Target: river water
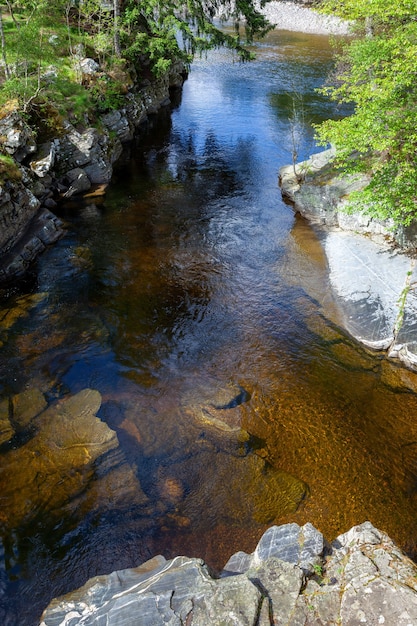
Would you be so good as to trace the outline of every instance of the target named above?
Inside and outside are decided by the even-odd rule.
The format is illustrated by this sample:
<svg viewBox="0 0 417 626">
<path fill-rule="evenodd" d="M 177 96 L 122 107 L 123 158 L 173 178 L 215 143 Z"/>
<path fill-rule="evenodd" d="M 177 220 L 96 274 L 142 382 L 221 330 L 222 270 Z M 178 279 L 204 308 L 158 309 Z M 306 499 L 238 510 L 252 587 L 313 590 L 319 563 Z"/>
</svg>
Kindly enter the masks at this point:
<svg viewBox="0 0 417 626">
<path fill-rule="evenodd" d="M 0 447 L 2 475 L 0 617 L 3 624 L 35 625 L 50 599 L 82 585 L 90 576 L 136 565 L 156 554 L 200 556 L 218 571 L 236 550 L 252 551 L 264 530 L 273 523 L 312 521 L 329 539 L 368 518 L 412 554 L 417 554 L 417 416 L 416 375 L 387 362 L 383 355 L 366 352 L 338 326 L 338 313 L 331 294 L 319 236 L 282 201 L 278 185 L 278 167 L 290 162 L 294 148 L 302 159 L 315 150 L 310 123 L 344 114 L 316 92 L 333 64 L 328 37 L 276 31 L 256 47 L 257 60 L 250 64 L 235 63 L 228 52 L 216 52 L 196 61 L 178 104 L 161 114 L 147 134 L 132 145 L 105 196 L 67 204 L 59 209 L 68 226 L 67 235 L 42 256 L 31 277 L 13 293 L 3 293 L 0 332 L 0 393 L 9 408 L 14 395 L 37 389 L 52 408 L 60 400 L 89 387 L 102 394 L 98 417 L 117 433 L 119 447 L 87 465 L 61 468 L 46 497 L 42 486 L 50 479 L 36 468 L 36 489 L 29 489 L 40 453 L 36 441 L 43 422 L 36 419 Z M 298 120 L 290 120 L 295 102 Z"/>
</svg>

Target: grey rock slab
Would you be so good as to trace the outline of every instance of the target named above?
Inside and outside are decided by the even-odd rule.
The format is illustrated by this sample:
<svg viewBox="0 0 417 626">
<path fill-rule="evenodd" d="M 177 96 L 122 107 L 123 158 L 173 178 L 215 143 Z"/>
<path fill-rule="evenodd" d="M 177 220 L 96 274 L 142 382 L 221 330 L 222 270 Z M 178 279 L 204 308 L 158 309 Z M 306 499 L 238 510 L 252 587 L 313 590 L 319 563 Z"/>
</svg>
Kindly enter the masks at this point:
<svg viewBox="0 0 417 626">
<path fill-rule="evenodd" d="M 159 556 L 137 568 L 93 578 L 81 589 L 53 601 L 44 613 L 41 626 L 109 626 L 133 624 L 141 625 L 198 626 L 256 626 L 359 626 L 363 625 L 414 626 L 417 622 L 417 566 L 400 551 L 386 534 L 378 530 L 368 521 L 337 537 L 331 551 L 323 559 L 320 554 L 324 540 L 315 528 L 308 524 L 301 528 L 295 524 L 271 528 L 263 535 L 254 554 L 237 553 L 230 561 L 234 570 L 243 570 L 250 558 L 250 566 L 245 574 L 229 575 L 215 581 L 202 560 L 182 557 L 167 561 Z M 302 556 L 305 550 L 320 560 L 320 571 L 304 572 Z M 270 555 L 279 551 L 287 561 Z"/>
<path fill-rule="evenodd" d="M 230 557 L 222 572 L 222 576 L 228 576 L 234 573 L 242 573 L 259 566 L 272 558 L 298 566 L 302 570 L 309 574 L 314 573 L 314 566 L 321 563 L 325 548 L 325 541 L 323 536 L 312 524 L 308 523 L 301 527 L 296 522 L 279 526 L 271 526 L 262 536 L 254 552 L 249 555 L 244 552 L 238 552 Z"/>
<path fill-rule="evenodd" d="M 65 177 L 68 181 L 70 185 L 67 191 L 63 195 L 68 198 L 74 195 L 80 194 L 87 191 L 91 188 L 91 184 L 90 180 L 84 170 L 80 168 L 74 168 L 66 173 Z"/>
<path fill-rule="evenodd" d="M 257 565 L 267 560 L 272 557 L 276 557 L 286 562 L 298 565 L 301 569 L 307 573 L 313 573 L 314 569 L 314 565 L 321 563 L 325 548 L 325 544 L 323 536 L 320 532 L 316 530 L 312 524 L 308 523 L 301 527 L 294 523 L 278 526 L 273 526 L 266 531 L 259 542 L 253 554 L 252 562 L 252 566 Z"/>
<path fill-rule="evenodd" d="M 302 570 L 294 564 L 283 561 L 277 558 L 272 558 L 256 567 L 247 571 L 246 575 L 251 582 L 264 594 L 269 606 L 269 615 L 272 616 L 272 623 L 276 626 L 288 624 L 293 613 L 304 582 L 304 576 Z"/>
<path fill-rule="evenodd" d="M 417 370 L 417 294 L 416 290 L 417 282 L 417 277 L 416 260 L 411 258 L 407 280 L 402 293 L 400 305 L 403 305 L 403 310 L 400 314 L 397 325 L 397 334 L 394 342 L 390 349 L 389 355 L 393 357 L 397 357 L 401 360 L 408 366 Z"/>
<path fill-rule="evenodd" d="M 378 578 L 357 589 L 352 588 L 345 591 L 342 598 L 340 615 L 341 619 L 341 626 L 363 626 L 363 624 L 384 624 L 388 626 L 414 626 L 417 622 L 417 598 L 416 593 L 405 585 L 393 584 Z"/>
<path fill-rule="evenodd" d="M 224 567 L 221 574 L 222 577 L 244 573 L 250 568 L 252 559 L 252 555 L 246 553 L 242 551 L 239 551 L 231 556 Z"/>
<path fill-rule="evenodd" d="M 215 581 L 210 575 L 207 568 L 200 559 L 181 557 L 166 561 L 161 555 L 137 568 L 114 572 L 108 576 L 100 576 L 92 579 L 78 591 L 53 601 L 42 616 L 41 626 L 73 626 L 77 625 L 90 626 L 129 626 L 133 624 L 140 626 L 157 626 L 167 624 L 171 626 L 186 624 L 200 626 L 227 624 L 241 626 L 255 626 L 261 599 L 261 592 L 245 577 L 236 577 Z"/>
<path fill-rule="evenodd" d="M 343 315 L 345 327 L 353 336 L 364 344 L 375 349 L 387 349 L 394 341 L 397 329 L 398 318 L 401 308 L 401 296 L 405 287 L 412 262 L 407 256 L 394 253 L 391 248 L 381 246 L 359 235 L 345 232 L 330 232 L 325 235 L 324 247 L 329 265 L 329 275 L 332 288 L 337 296 L 339 305 Z M 417 309 L 415 315 L 411 315 L 408 324 L 417 323 Z"/>
</svg>

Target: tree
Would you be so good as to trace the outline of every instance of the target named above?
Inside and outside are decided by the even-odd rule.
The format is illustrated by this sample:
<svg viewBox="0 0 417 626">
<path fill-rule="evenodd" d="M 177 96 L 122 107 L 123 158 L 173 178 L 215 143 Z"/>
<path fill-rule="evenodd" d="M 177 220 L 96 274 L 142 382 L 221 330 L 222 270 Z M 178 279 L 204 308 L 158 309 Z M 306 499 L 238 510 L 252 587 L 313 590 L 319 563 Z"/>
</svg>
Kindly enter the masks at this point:
<svg viewBox="0 0 417 626">
<path fill-rule="evenodd" d="M 272 27 L 256 7 L 256 0 L 189 0 L 182 2 L 171 0 L 164 2 L 157 0 L 126 0 L 122 13 L 122 22 L 127 25 L 131 36 L 127 48 L 128 52 L 145 52 L 147 45 L 151 59 L 163 66 L 162 61 L 172 59 L 173 54 L 193 55 L 198 51 L 202 51 L 218 46 L 225 46 L 235 50 L 242 59 L 248 59 L 252 56 L 244 45 L 251 42 L 255 36 L 262 36 Z M 232 20 L 236 28 L 233 35 L 215 25 L 214 19 L 217 15 L 221 21 Z M 260 6 L 263 7 L 268 0 L 261 0 Z M 132 31 L 137 35 L 132 38 Z"/>
<path fill-rule="evenodd" d="M 74 87 L 74 92 L 92 103 L 99 100 L 100 106 L 110 107 L 121 86 L 113 77 L 117 74 L 122 77 L 125 66 L 134 66 L 137 74 L 148 78 L 150 73 L 159 76 L 165 74 L 173 62 L 180 59 L 188 63 L 196 52 L 219 46 L 227 46 L 235 50 L 241 58 L 246 59 L 251 56 L 245 45 L 257 35 L 263 34 L 271 27 L 256 6 L 256 0 L 140 0 L 0 0 L 0 5 L 7 5 L 9 27 L 6 33 L 0 24 L 4 78 L 1 99 L 16 98 L 25 109 L 36 103 L 40 94 L 48 93 L 48 106 L 54 99 L 62 103 L 71 81 L 79 86 L 82 78 L 78 71 L 80 54 L 97 58 L 101 66 L 101 76 L 86 81 L 83 97 Z M 236 30 L 231 33 L 219 27 L 214 18 L 221 15 L 221 19 L 232 19 Z M 54 82 L 50 83 L 42 76 L 50 74 L 50 64 L 59 78 Z"/>
<path fill-rule="evenodd" d="M 323 144 L 330 142 L 336 146 L 336 165 L 346 171 L 354 172 L 365 171 L 371 175 L 370 183 L 364 190 L 353 195 L 350 205 L 384 219 L 390 218 L 397 224 L 409 224 L 417 215 L 417 8 L 415 0 L 326 0 L 325 11 L 356 21 L 353 39 L 345 44 L 339 56 L 338 84 L 325 89 L 338 102 L 352 103 L 354 107 L 353 115 L 338 121 L 326 121 L 317 127 L 318 136 Z"/>
<path fill-rule="evenodd" d="M 120 0 L 114 0 L 113 4 L 114 24 L 113 31 L 114 29 L 114 51 L 116 56 L 119 57 L 121 56 L 120 32 Z"/>
</svg>

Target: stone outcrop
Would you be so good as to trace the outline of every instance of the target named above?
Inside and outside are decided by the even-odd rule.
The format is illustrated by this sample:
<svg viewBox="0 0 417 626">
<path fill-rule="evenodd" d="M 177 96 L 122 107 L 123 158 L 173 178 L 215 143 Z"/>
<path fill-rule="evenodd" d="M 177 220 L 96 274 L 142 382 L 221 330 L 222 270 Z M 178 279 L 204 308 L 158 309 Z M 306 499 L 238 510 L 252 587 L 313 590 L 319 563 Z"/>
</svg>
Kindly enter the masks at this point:
<svg viewBox="0 0 417 626">
<path fill-rule="evenodd" d="M 211 626 L 231 625 L 242 626 L 271 626 L 279 624 L 290 626 L 358 626 L 363 625 L 410 626 L 417 623 L 417 566 L 406 557 L 385 534 L 366 522 L 339 536 L 330 546 L 310 523 L 300 528 L 296 523 L 268 529 L 252 554 L 238 553 L 232 556 L 218 578 L 214 576 L 202 560 L 180 556 L 168 561 L 160 555 L 138 567 L 92 578 L 80 589 L 52 602 L 41 617 L 41 626 L 88 625 L 103 623 L 109 625 L 136 624 L 140 626 L 178 625 Z"/>
<path fill-rule="evenodd" d="M 308 160 L 292 165 L 283 166 L 279 171 L 280 183 L 283 195 L 293 203 L 296 209 L 311 223 L 358 233 L 365 235 L 379 243 L 395 239 L 392 222 L 377 220 L 363 213 L 357 213 L 347 212 L 345 208 L 350 194 L 363 188 L 369 181 L 369 177 L 365 175 L 343 175 L 332 168 L 332 161 L 335 155 L 334 148 L 312 155 Z"/>
<path fill-rule="evenodd" d="M 13 111 L 0 119 L 0 134 L 2 146 L 5 152 L 14 157 L 17 162 L 22 162 L 28 155 L 33 154 L 36 150 L 36 143 L 34 131 L 28 125 L 17 111 Z"/>
<path fill-rule="evenodd" d="M 7 182 L 0 190 L 0 284 L 8 282 L 14 278 L 22 276 L 37 257 L 51 244 L 58 240 L 63 234 L 63 222 L 53 214 L 46 206 L 42 206 L 31 190 L 22 183 Z"/>
<path fill-rule="evenodd" d="M 182 64 L 176 64 L 165 78 L 153 82 L 145 81 L 140 85 L 131 83 L 122 107 L 104 114 L 94 126 L 86 118 L 84 128 L 75 127 L 69 120 L 65 121 L 60 135 L 49 141 L 37 145 L 34 133 L 16 109 L 5 113 L 0 120 L 0 150 L 13 158 L 16 165 L 16 180 L 6 180 L 0 188 L 0 283 L 5 283 L 24 274 L 30 265 L 45 248 L 56 241 L 64 232 L 64 225 L 52 212 L 60 198 L 66 198 L 89 191 L 92 185 L 107 185 L 111 179 L 114 165 L 123 152 L 123 144 L 133 139 L 138 128 L 163 106 L 170 103 L 170 91 L 181 87 L 186 73 Z M 91 59 L 85 59 L 84 70 L 91 73 L 95 62 Z"/>
<path fill-rule="evenodd" d="M 330 290 L 339 310 L 339 320 L 355 338 L 368 347 L 379 350 L 386 350 L 389 357 L 399 359 L 410 368 L 417 369 L 417 296 L 415 292 L 417 277 L 415 254 L 417 240 L 411 228 L 393 230 L 393 223 L 379 221 L 362 213 L 348 213 L 345 209 L 350 194 L 364 186 L 369 179 L 365 176 L 348 176 L 335 172 L 331 164 L 334 154 L 331 149 L 315 155 L 294 167 L 289 165 L 280 169 L 280 183 L 284 197 L 290 200 L 296 210 L 318 230 L 320 239 L 328 264 Z"/>
</svg>

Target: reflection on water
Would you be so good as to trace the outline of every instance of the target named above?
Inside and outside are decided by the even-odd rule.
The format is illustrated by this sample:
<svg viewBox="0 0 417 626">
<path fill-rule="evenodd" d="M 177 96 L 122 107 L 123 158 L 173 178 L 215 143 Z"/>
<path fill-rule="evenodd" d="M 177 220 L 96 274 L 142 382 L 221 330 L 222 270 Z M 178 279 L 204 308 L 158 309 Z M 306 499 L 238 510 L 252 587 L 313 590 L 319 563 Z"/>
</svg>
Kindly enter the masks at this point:
<svg viewBox="0 0 417 626">
<path fill-rule="evenodd" d="M 292 94 L 301 94 L 308 116 L 317 120 L 343 113 L 314 93 L 332 64 L 327 38 L 276 32 L 258 47 L 258 60 L 252 64 L 233 64 L 227 53 L 216 53 L 196 62 L 179 107 L 159 117 L 157 129 L 131 148 L 104 200 L 73 201 L 61 209 L 68 224 L 68 235 L 42 257 L 31 280 L 13 294 L 4 294 L 0 316 L 0 436 L 1 472 L 0 616 L 3 624 L 35 624 L 50 598 L 73 589 L 93 575 L 138 564 L 156 554 L 201 556 L 218 569 L 237 549 L 252 551 L 265 527 L 273 523 L 311 521 L 330 538 L 369 518 L 413 553 L 417 546 L 417 479 L 416 374 L 398 368 L 352 342 L 338 326 L 339 317 L 328 286 L 326 262 L 316 233 L 282 202 L 277 185 L 277 169 L 292 158 L 290 119 Z M 313 145 L 311 130 L 306 126 L 299 158 L 309 155 Z"/>
</svg>

